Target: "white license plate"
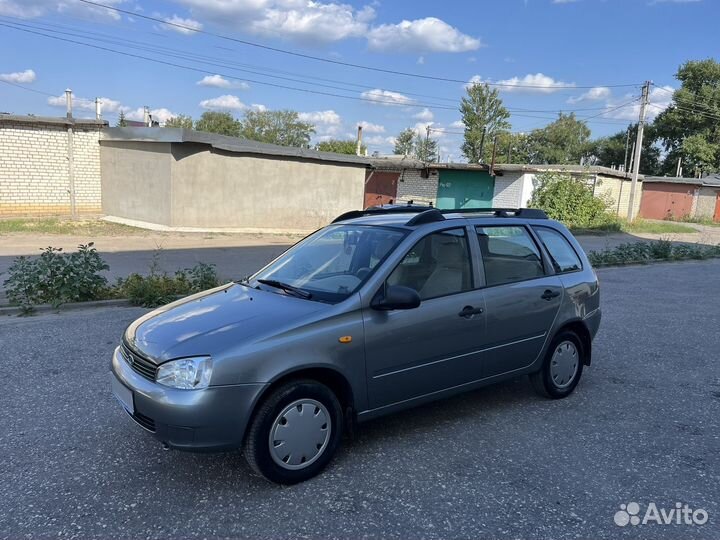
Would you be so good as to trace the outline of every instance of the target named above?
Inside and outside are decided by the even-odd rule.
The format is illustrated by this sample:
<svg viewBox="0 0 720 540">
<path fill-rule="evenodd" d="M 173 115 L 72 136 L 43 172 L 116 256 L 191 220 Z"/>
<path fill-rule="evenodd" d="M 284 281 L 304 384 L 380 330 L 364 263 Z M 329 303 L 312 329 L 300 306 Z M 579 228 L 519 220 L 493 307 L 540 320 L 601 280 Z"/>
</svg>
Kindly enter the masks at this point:
<svg viewBox="0 0 720 540">
<path fill-rule="evenodd" d="M 130 414 L 134 414 L 134 408 L 133 393 L 119 381 L 115 375 L 111 373 L 111 387 L 114 395 L 123 406 Z"/>
</svg>

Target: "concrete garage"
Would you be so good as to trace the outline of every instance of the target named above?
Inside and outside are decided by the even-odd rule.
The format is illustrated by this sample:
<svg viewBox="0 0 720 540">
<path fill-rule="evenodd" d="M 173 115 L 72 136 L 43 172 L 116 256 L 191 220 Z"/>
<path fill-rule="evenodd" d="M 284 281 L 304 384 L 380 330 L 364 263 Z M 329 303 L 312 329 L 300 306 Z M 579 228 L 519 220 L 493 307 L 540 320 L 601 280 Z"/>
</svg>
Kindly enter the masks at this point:
<svg viewBox="0 0 720 540">
<path fill-rule="evenodd" d="M 252 230 L 309 231 L 324 225 L 343 212 L 360 208 L 364 199 L 366 170 L 370 163 L 367 158 L 271 145 L 213 134 L 177 129 L 112 128 L 104 131 L 101 141 L 102 204 L 105 215 L 125 220 L 170 227 L 207 229 L 218 228 Z"/>
</svg>

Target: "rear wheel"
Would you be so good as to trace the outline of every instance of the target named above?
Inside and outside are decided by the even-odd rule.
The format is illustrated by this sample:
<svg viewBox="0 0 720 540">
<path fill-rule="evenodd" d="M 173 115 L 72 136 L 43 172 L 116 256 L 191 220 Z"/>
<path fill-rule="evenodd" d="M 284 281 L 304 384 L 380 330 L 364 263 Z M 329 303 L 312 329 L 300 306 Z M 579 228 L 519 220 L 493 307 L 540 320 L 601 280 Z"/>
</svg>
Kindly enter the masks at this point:
<svg viewBox="0 0 720 540">
<path fill-rule="evenodd" d="M 327 386 L 312 380 L 301 380 L 288 383 L 274 390 L 263 402 L 255 413 L 245 441 L 244 454 L 251 468 L 271 481 L 284 484 L 293 484 L 310 478 L 322 471 L 331 459 L 339 444 L 343 429 L 343 418 L 341 406 L 335 394 Z"/>
<path fill-rule="evenodd" d="M 546 354 L 541 370 L 530 375 L 530 379 L 535 390 L 543 396 L 555 399 L 563 398 L 571 394 L 579 382 L 583 369 L 583 350 L 581 341 L 575 333 L 568 330 L 560 333 L 554 338 Z"/>
</svg>

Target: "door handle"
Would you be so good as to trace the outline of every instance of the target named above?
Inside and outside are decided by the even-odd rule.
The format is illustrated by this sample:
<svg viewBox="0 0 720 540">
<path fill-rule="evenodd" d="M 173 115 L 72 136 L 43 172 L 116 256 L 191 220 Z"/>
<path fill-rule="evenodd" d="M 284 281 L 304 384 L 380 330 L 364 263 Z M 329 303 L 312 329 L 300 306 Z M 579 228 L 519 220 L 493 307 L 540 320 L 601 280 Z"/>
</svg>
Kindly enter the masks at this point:
<svg viewBox="0 0 720 540">
<path fill-rule="evenodd" d="M 458 314 L 460 317 L 469 318 L 473 317 L 475 315 L 482 314 L 484 310 L 483 308 L 479 307 L 476 308 L 468 305 L 463 308 Z"/>
<path fill-rule="evenodd" d="M 559 296 L 561 292 L 557 291 L 553 291 L 549 289 L 546 289 L 541 296 L 541 298 L 548 301 Z"/>
</svg>

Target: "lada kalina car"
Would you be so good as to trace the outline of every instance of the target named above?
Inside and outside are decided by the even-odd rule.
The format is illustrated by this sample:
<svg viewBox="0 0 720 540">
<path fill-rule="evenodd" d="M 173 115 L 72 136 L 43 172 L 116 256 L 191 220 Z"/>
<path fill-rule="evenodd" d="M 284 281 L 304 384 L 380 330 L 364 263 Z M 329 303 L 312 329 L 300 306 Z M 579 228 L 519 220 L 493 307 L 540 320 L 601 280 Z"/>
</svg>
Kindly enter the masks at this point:
<svg viewBox="0 0 720 540">
<path fill-rule="evenodd" d="M 256 273 L 244 279 L 184 298 L 144 315 L 129 326 L 113 355 L 111 382 L 114 393 L 133 420 L 169 448 L 196 451 L 241 449 L 252 468 L 273 482 L 292 484 L 315 476 L 330 462 L 345 430 L 373 418 L 525 374 L 538 392 L 550 398 L 563 398 L 572 393 L 591 360 L 592 342 L 601 320 L 598 279 L 579 244 L 562 224 L 551 220 L 540 210 L 475 209 L 443 210 L 413 205 L 382 207 L 345 213 L 328 225 L 305 238 Z"/>
</svg>

